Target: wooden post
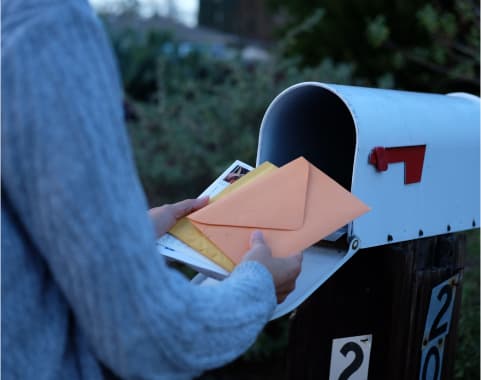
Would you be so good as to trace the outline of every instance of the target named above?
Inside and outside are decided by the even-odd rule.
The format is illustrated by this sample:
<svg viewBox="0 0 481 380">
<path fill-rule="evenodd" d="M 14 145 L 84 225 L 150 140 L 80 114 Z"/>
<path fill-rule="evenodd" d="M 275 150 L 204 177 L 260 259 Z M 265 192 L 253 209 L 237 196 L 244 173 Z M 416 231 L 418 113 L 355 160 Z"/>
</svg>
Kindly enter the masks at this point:
<svg viewBox="0 0 481 380">
<path fill-rule="evenodd" d="M 422 239 L 360 251 L 342 268 L 293 313 L 290 324 L 287 369 L 287 378 L 292 380 L 305 379 L 347 380 L 352 379 L 406 380 L 431 379 L 427 374 L 441 370 L 439 379 L 451 379 L 453 373 L 455 346 L 461 299 L 461 284 L 466 246 L 465 234 L 454 234 Z M 459 273 L 459 281 L 450 283 L 453 293 L 436 295 L 442 307 L 435 312 L 434 322 L 444 321 L 446 316 L 451 315 L 450 327 L 445 323 L 441 326 L 444 330 L 441 338 L 435 337 L 430 344 L 424 334 L 433 287 Z M 333 351 L 333 339 L 371 335 L 369 356 L 356 349 L 356 344 L 346 345 L 341 353 Z M 331 365 L 336 356 L 346 360 L 346 369 L 331 371 Z M 427 346 L 435 341 L 438 345 L 436 355 L 426 356 Z M 360 364 L 369 366 L 364 375 L 359 372 Z M 423 352 L 425 358 L 421 366 Z"/>
</svg>

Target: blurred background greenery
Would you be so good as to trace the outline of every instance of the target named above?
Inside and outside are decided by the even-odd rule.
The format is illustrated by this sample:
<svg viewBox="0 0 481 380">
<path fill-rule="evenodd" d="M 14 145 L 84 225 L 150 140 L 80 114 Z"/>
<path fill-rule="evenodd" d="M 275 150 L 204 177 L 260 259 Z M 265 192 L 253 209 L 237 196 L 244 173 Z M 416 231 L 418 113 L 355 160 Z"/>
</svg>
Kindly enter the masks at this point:
<svg viewBox="0 0 481 380">
<path fill-rule="evenodd" d="M 131 0 L 110 1 L 107 7 L 99 0 L 96 4 L 109 32 L 118 59 L 125 90 L 125 113 L 140 176 L 151 206 L 198 195 L 232 160 L 239 159 L 251 164 L 255 163 L 258 130 L 267 105 L 280 91 L 292 84 L 310 80 L 337 83 L 440 93 L 464 91 L 479 95 L 479 3 L 472 0 L 413 0 L 409 1 L 313 0 L 198 0 L 196 17 L 190 19 L 188 27 L 180 12 L 182 1 L 166 0 L 166 11 L 146 13 L 141 1 Z M 469 234 L 470 242 L 465 274 L 455 379 L 479 379 L 479 230 Z M 203 379 L 245 378 L 246 370 L 250 378 L 282 378 L 287 340 L 287 317 L 267 325 L 254 346 L 241 358 L 229 366 L 203 375 Z"/>
</svg>

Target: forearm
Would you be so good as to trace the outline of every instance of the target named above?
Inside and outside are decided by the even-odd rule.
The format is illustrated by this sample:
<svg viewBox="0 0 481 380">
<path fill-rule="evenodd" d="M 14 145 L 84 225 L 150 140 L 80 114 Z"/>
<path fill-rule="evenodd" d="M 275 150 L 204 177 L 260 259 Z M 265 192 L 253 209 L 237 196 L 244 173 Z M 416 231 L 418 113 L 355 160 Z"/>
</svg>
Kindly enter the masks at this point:
<svg viewBox="0 0 481 380">
<path fill-rule="evenodd" d="M 141 331 L 143 336 L 125 338 L 133 340 L 125 344 L 135 350 L 127 357 L 139 359 L 134 361 L 140 365 L 146 361 L 141 355 L 150 355 L 153 345 L 158 351 L 158 355 L 165 357 L 178 372 L 192 376 L 204 370 L 217 367 L 227 363 L 240 355 L 252 344 L 272 313 L 276 303 L 271 276 L 263 266 L 257 263 L 251 262 L 240 265 L 222 284 L 209 286 L 195 287 L 185 281 L 177 272 L 165 277 L 160 290 L 146 291 L 139 301 L 144 303 L 141 308 L 152 310 L 145 321 L 145 329 Z M 142 341 L 145 349 L 140 351 L 138 341 Z"/>
</svg>

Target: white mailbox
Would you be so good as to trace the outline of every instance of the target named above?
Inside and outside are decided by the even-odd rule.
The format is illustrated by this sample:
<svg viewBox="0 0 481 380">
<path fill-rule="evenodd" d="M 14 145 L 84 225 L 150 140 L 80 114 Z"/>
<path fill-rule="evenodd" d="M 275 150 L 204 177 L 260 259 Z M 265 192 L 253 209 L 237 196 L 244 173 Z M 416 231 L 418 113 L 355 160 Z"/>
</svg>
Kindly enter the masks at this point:
<svg viewBox="0 0 481 380">
<path fill-rule="evenodd" d="M 460 93 L 441 95 L 306 82 L 289 87 L 275 98 L 266 111 L 260 130 L 257 164 L 268 161 L 280 166 L 301 155 L 325 172 L 371 207 L 371 211 L 348 225 L 348 236 L 357 236 L 360 240 L 360 248 L 364 248 L 479 227 L 480 197 L 480 102 L 478 97 Z"/>
<path fill-rule="evenodd" d="M 346 242 L 345 250 L 322 247 L 306 252 L 297 288 L 285 302 L 289 309 L 299 304 L 325 281 L 359 249 L 465 230 L 480 227 L 480 101 L 478 97 L 462 93 L 441 95 L 307 82 L 288 87 L 272 101 L 263 118 L 259 136 L 257 164 L 268 161 L 280 166 L 298 157 L 303 156 L 371 207 L 371 211 L 350 223 L 342 240 Z M 280 304 L 273 317 L 281 316 L 287 311 Z"/>
</svg>

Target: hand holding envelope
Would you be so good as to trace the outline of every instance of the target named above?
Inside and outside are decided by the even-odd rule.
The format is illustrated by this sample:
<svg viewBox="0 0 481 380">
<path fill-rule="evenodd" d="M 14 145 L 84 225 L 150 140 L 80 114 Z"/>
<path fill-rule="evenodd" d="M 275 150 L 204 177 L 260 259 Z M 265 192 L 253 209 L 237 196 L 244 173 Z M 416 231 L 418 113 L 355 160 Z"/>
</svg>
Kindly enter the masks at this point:
<svg viewBox="0 0 481 380">
<path fill-rule="evenodd" d="M 199 253 L 206 257 L 226 270 L 230 272 L 235 268 L 234 263 L 193 225 L 190 220 L 184 217 L 179 220 L 169 232 L 171 234 L 185 243 Z M 219 194 L 211 198 L 210 203 L 215 202 L 221 198 L 224 197 L 243 186 L 255 180 L 259 177 L 277 169 L 278 168 L 267 161 L 261 165 L 232 183 Z"/>
<path fill-rule="evenodd" d="M 301 157 L 277 169 L 257 178 L 220 199 L 193 213 L 187 217 L 203 235 L 236 264 L 240 262 L 249 247 L 250 236 L 254 230 L 261 230 L 267 244 L 271 249 L 274 257 L 285 257 L 300 252 L 369 210 L 366 205 L 345 189 L 302 157 Z"/>
</svg>

